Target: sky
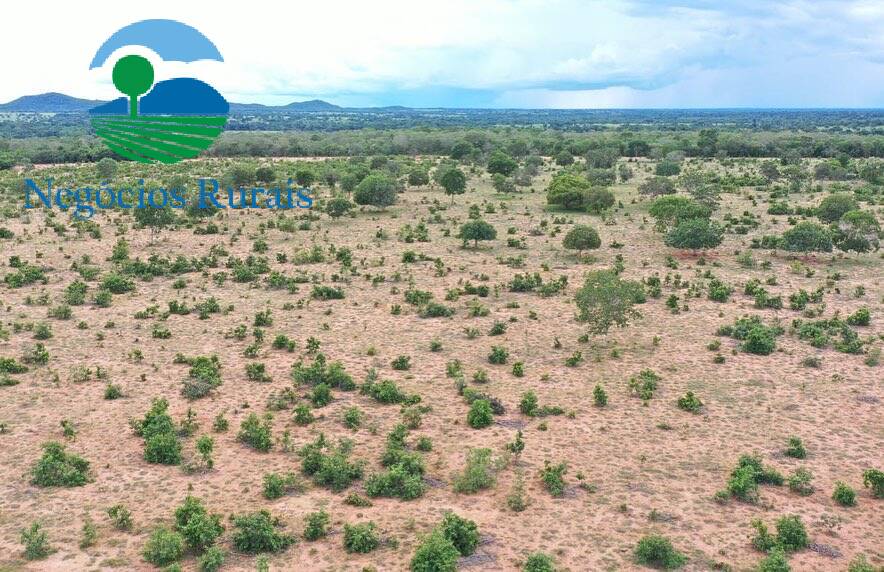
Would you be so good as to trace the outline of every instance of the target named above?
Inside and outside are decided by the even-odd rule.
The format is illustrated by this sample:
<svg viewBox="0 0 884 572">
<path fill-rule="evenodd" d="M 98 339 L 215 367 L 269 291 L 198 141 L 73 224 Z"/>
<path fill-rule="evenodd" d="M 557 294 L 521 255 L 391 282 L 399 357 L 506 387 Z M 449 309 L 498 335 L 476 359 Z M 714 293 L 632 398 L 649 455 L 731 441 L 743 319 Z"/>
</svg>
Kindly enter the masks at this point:
<svg viewBox="0 0 884 572">
<path fill-rule="evenodd" d="M 745 0 L 741 1 L 559 0 L 310 0 L 248 0 L 233 8 L 219 2 L 151 0 L 146 2 L 35 2 L 13 2 L 4 9 L 5 28 L 0 38 L 4 82 L 0 82 L 0 103 L 25 95 L 54 91 L 85 98 L 109 100 L 119 96 L 111 81 L 112 63 L 122 55 L 138 52 L 153 61 L 157 81 L 187 75 L 210 83 L 231 102 L 275 105 L 318 98 L 347 107 L 402 105 L 417 107 L 561 108 L 884 107 L 884 0 Z M 122 26 L 148 18 L 172 18 L 197 28 L 217 45 L 225 62 L 165 63 L 145 47 L 118 50 L 101 69 L 87 69 L 100 44 Z"/>
</svg>

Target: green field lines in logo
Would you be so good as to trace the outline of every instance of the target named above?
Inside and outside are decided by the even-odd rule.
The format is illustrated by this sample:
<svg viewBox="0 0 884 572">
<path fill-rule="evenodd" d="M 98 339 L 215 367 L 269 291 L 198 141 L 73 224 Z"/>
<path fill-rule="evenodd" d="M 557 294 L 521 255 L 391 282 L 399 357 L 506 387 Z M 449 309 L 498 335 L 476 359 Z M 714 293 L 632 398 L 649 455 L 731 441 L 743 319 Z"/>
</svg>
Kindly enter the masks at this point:
<svg viewBox="0 0 884 572">
<path fill-rule="evenodd" d="M 223 129 L 227 120 L 227 116 L 154 116 L 109 115 L 105 116 L 93 116 L 91 122 L 95 132 L 111 150 L 128 159 L 141 162 L 175 163 L 181 160 L 198 156 L 200 152 L 208 148 Z"/>
</svg>

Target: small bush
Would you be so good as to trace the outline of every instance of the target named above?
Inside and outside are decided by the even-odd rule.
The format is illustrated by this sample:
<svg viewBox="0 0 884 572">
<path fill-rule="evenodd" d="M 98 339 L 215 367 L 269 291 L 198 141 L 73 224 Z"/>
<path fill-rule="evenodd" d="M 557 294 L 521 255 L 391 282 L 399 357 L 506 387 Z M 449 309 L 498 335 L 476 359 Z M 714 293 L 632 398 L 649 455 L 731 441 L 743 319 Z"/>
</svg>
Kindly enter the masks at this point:
<svg viewBox="0 0 884 572">
<path fill-rule="evenodd" d="M 410 572 L 457 572 L 457 561 L 460 554 L 452 542 L 438 529 L 434 529 L 419 545 L 410 563 Z"/>
<path fill-rule="evenodd" d="M 144 457 L 147 462 L 151 463 L 169 465 L 177 465 L 181 463 L 181 444 L 177 435 L 172 432 L 165 432 L 150 436 L 145 440 Z"/>
<path fill-rule="evenodd" d="M 144 559 L 157 566 L 166 566 L 180 559 L 184 552 L 184 539 L 182 535 L 166 527 L 161 527 L 154 530 L 151 534 L 142 552 Z"/>
<path fill-rule="evenodd" d="M 476 523 L 470 520 L 462 518 L 452 512 L 446 512 L 440 527 L 445 537 L 451 541 L 461 556 L 468 556 L 474 553 L 479 543 L 479 533 Z"/>
<path fill-rule="evenodd" d="M 875 498 L 884 498 L 884 472 L 876 469 L 869 469 L 863 472 L 863 481 L 864 487 L 871 489 L 872 495 Z"/>
<path fill-rule="evenodd" d="M 495 484 L 495 472 L 491 460 L 492 450 L 485 448 L 475 448 L 469 450 L 467 457 L 467 464 L 462 474 L 455 476 L 453 483 L 454 491 L 460 493 L 471 494 L 481 490 L 489 488 Z"/>
<path fill-rule="evenodd" d="M 769 555 L 762 560 L 758 565 L 757 572 L 790 572 L 791 569 L 786 558 L 786 556 L 783 550 L 778 548 L 774 548 Z"/>
<path fill-rule="evenodd" d="M 476 399 L 472 404 L 467 417 L 468 424 L 474 429 L 478 429 L 490 426 L 493 422 L 493 413 L 490 403 L 484 399 Z"/>
<path fill-rule="evenodd" d="M 376 529 L 376 525 L 372 522 L 367 522 L 353 525 L 347 524 L 344 525 L 344 548 L 349 553 L 368 553 L 374 550 L 379 546 L 380 542 Z"/>
<path fill-rule="evenodd" d="M 593 395 L 594 405 L 598 407 L 604 407 L 608 404 L 608 399 L 607 394 L 602 386 L 597 384 L 593 391 Z"/>
<path fill-rule="evenodd" d="M 677 404 L 680 409 L 693 413 L 699 413 L 699 412 L 703 405 L 700 399 L 695 396 L 690 390 L 684 396 L 678 399 Z"/>
<path fill-rule="evenodd" d="M 263 494 L 265 498 L 271 500 L 280 498 L 291 492 L 303 490 L 303 485 L 297 475 L 291 472 L 283 474 L 277 473 L 268 473 L 263 476 Z"/>
<path fill-rule="evenodd" d="M 107 513 L 112 522 L 113 526 L 118 530 L 125 531 L 131 530 L 132 526 L 131 512 L 122 504 L 118 504 L 107 509 Z"/>
<path fill-rule="evenodd" d="M 687 558 L 675 550 L 671 543 L 667 538 L 657 535 L 648 535 L 639 540 L 634 552 L 635 559 L 638 563 L 660 569 L 668 569 L 677 568 L 681 566 L 686 562 Z"/>
<path fill-rule="evenodd" d="M 225 560 L 225 553 L 223 549 L 217 546 L 210 546 L 198 561 L 198 568 L 200 572 L 217 572 L 222 566 Z"/>
<path fill-rule="evenodd" d="M 278 532 L 279 523 L 267 510 L 265 510 L 232 517 L 235 530 L 232 536 L 233 545 L 239 551 L 251 554 L 266 552 L 281 552 L 297 541 L 293 536 Z"/>
<path fill-rule="evenodd" d="M 65 446 L 57 442 L 51 441 L 43 444 L 43 455 L 31 470 L 31 483 L 38 486 L 44 487 L 61 486 L 65 487 L 82 486 L 88 482 L 89 462 L 77 455 L 65 453 Z"/>
<path fill-rule="evenodd" d="M 21 542 L 24 546 L 24 555 L 27 560 L 34 560 L 44 558 L 50 554 L 52 550 L 48 541 L 48 536 L 41 524 L 34 521 L 28 529 L 23 529 L 20 536 Z"/>
<path fill-rule="evenodd" d="M 840 505 L 847 507 L 855 506 L 856 502 L 856 492 L 850 487 L 842 481 L 836 481 L 834 490 L 831 498 Z"/>
<path fill-rule="evenodd" d="M 272 415 L 266 414 L 262 423 L 257 414 L 251 413 L 242 423 L 237 439 L 255 450 L 262 452 L 266 452 L 270 450 L 272 446 Z"/>
<path fill-rule="evenodd" d="M 784 452 L 786 456 L 798 459 L 802 459 L 806 458 L 807 453 L 802 441 L 799 437 L 793 436 L 789 438 L 787 447 Z"/>
<path fill-rule="evenodd" d="M 321 510 L 317 512 L 309 513 L 305 518 L 305 527 L 303 535 L 306 540 L 311 541 L 317 540 L 326 536 L 328 532 L 328 526 L 330 522 L 330 518 L 327 512 Z"/>
<path fill-rule="evenodd" d="M 803 496 L 810 496 L 815 490 L 811 482 L 813 477 L 811 472 L 804 468 L 798 468 L 788 479 L 788 485 L 791 490 Z"/>
<path fill-rule="evenodd" d="M 522 572 L 556 572 L 553 558 L 550 556 L 542 552 L 536 552 L 529 555 L 522 567 Z"/>
<path fill-rule="evenodd" d="M 564 462 L 556 465 L 551 465 L 548 460 L 544 462 L 544 467 L 541 471 L 541 478 L 547 491 L 554 497 L 560 497 L 564 495 L 565 488 L 564 475 L 567 470 L 567 466 Z"/>
</svg>

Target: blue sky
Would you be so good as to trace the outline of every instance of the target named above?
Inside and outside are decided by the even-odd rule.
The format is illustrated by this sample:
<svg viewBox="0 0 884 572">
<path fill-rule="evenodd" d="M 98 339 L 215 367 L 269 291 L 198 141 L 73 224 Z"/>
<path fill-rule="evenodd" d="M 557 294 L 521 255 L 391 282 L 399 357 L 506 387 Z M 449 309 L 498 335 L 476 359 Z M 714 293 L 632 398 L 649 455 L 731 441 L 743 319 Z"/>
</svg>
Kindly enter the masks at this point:
<svg viewBox="0 0 884 572">
<path fill-rule="evenodd" d="M 88 71 L 88 63 L 103 40 L 124 25 L 145 18 L 174 18 L 198 28 L 219 47 L 225 62 L 161 63 L 151 51 L 136 47 L 134 51 L 153 58 L 158 80 L 187 74 L 210 82 L 231 101 L 274 104 L 316 98 L 347 106 L 407 105 L 417 107 L 550 107 L 563 108 L 634 107 L 884 107 L 884 0 L 776 1 L 518 0 L 402 0 L 295 2 L 252 0 L 234 10 L 220 9 L 213 3 L 153 0 L 150 6 L 115 6 L 114 11 L 59 3 L 48 16 L 40 3 L 16 4 L 17 18 L 41 22 L 39 36 L 59 38 L 59 42 L 37 42 L 33 26 L 13 26 L 0 39 L 2 53 L 20 53 L 25 45 L 27 56 L 4 59 L 5 78 L 16 78 L 0 85 L 0 102 L 31 92 L 58 91 L 84 97 L 111 99 L 117 95 L 109 79 L 114 57 L 100 69 Z M 78 21 L 76 34 L 71 32 L 70 21 Z"/>
</svg>

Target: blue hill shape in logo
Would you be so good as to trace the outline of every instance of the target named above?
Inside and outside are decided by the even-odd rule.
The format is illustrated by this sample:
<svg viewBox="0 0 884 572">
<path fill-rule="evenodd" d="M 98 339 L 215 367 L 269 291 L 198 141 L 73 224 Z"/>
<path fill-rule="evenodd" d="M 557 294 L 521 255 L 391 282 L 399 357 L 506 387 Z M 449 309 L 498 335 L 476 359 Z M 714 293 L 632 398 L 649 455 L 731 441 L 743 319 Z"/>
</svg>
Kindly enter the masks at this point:
<svg viewBox="0 0 884 572">
<path fill-rule="evenodd" d="M 90 110 L 91 121 L 96 133 L 113 151 L 126 158 L 142 162 L 174 163 L 183 159 L 196 157 L 202 151 L 209 147 L 222 130 L 226 123 L 229 104 L 212 86 L 192 78 L 177 78 L 156 83 L 148 94 L 138 101 L 138 114 L 134 117 L 129 114 L 127 98 L 119 98 Z"/>
</svg>

